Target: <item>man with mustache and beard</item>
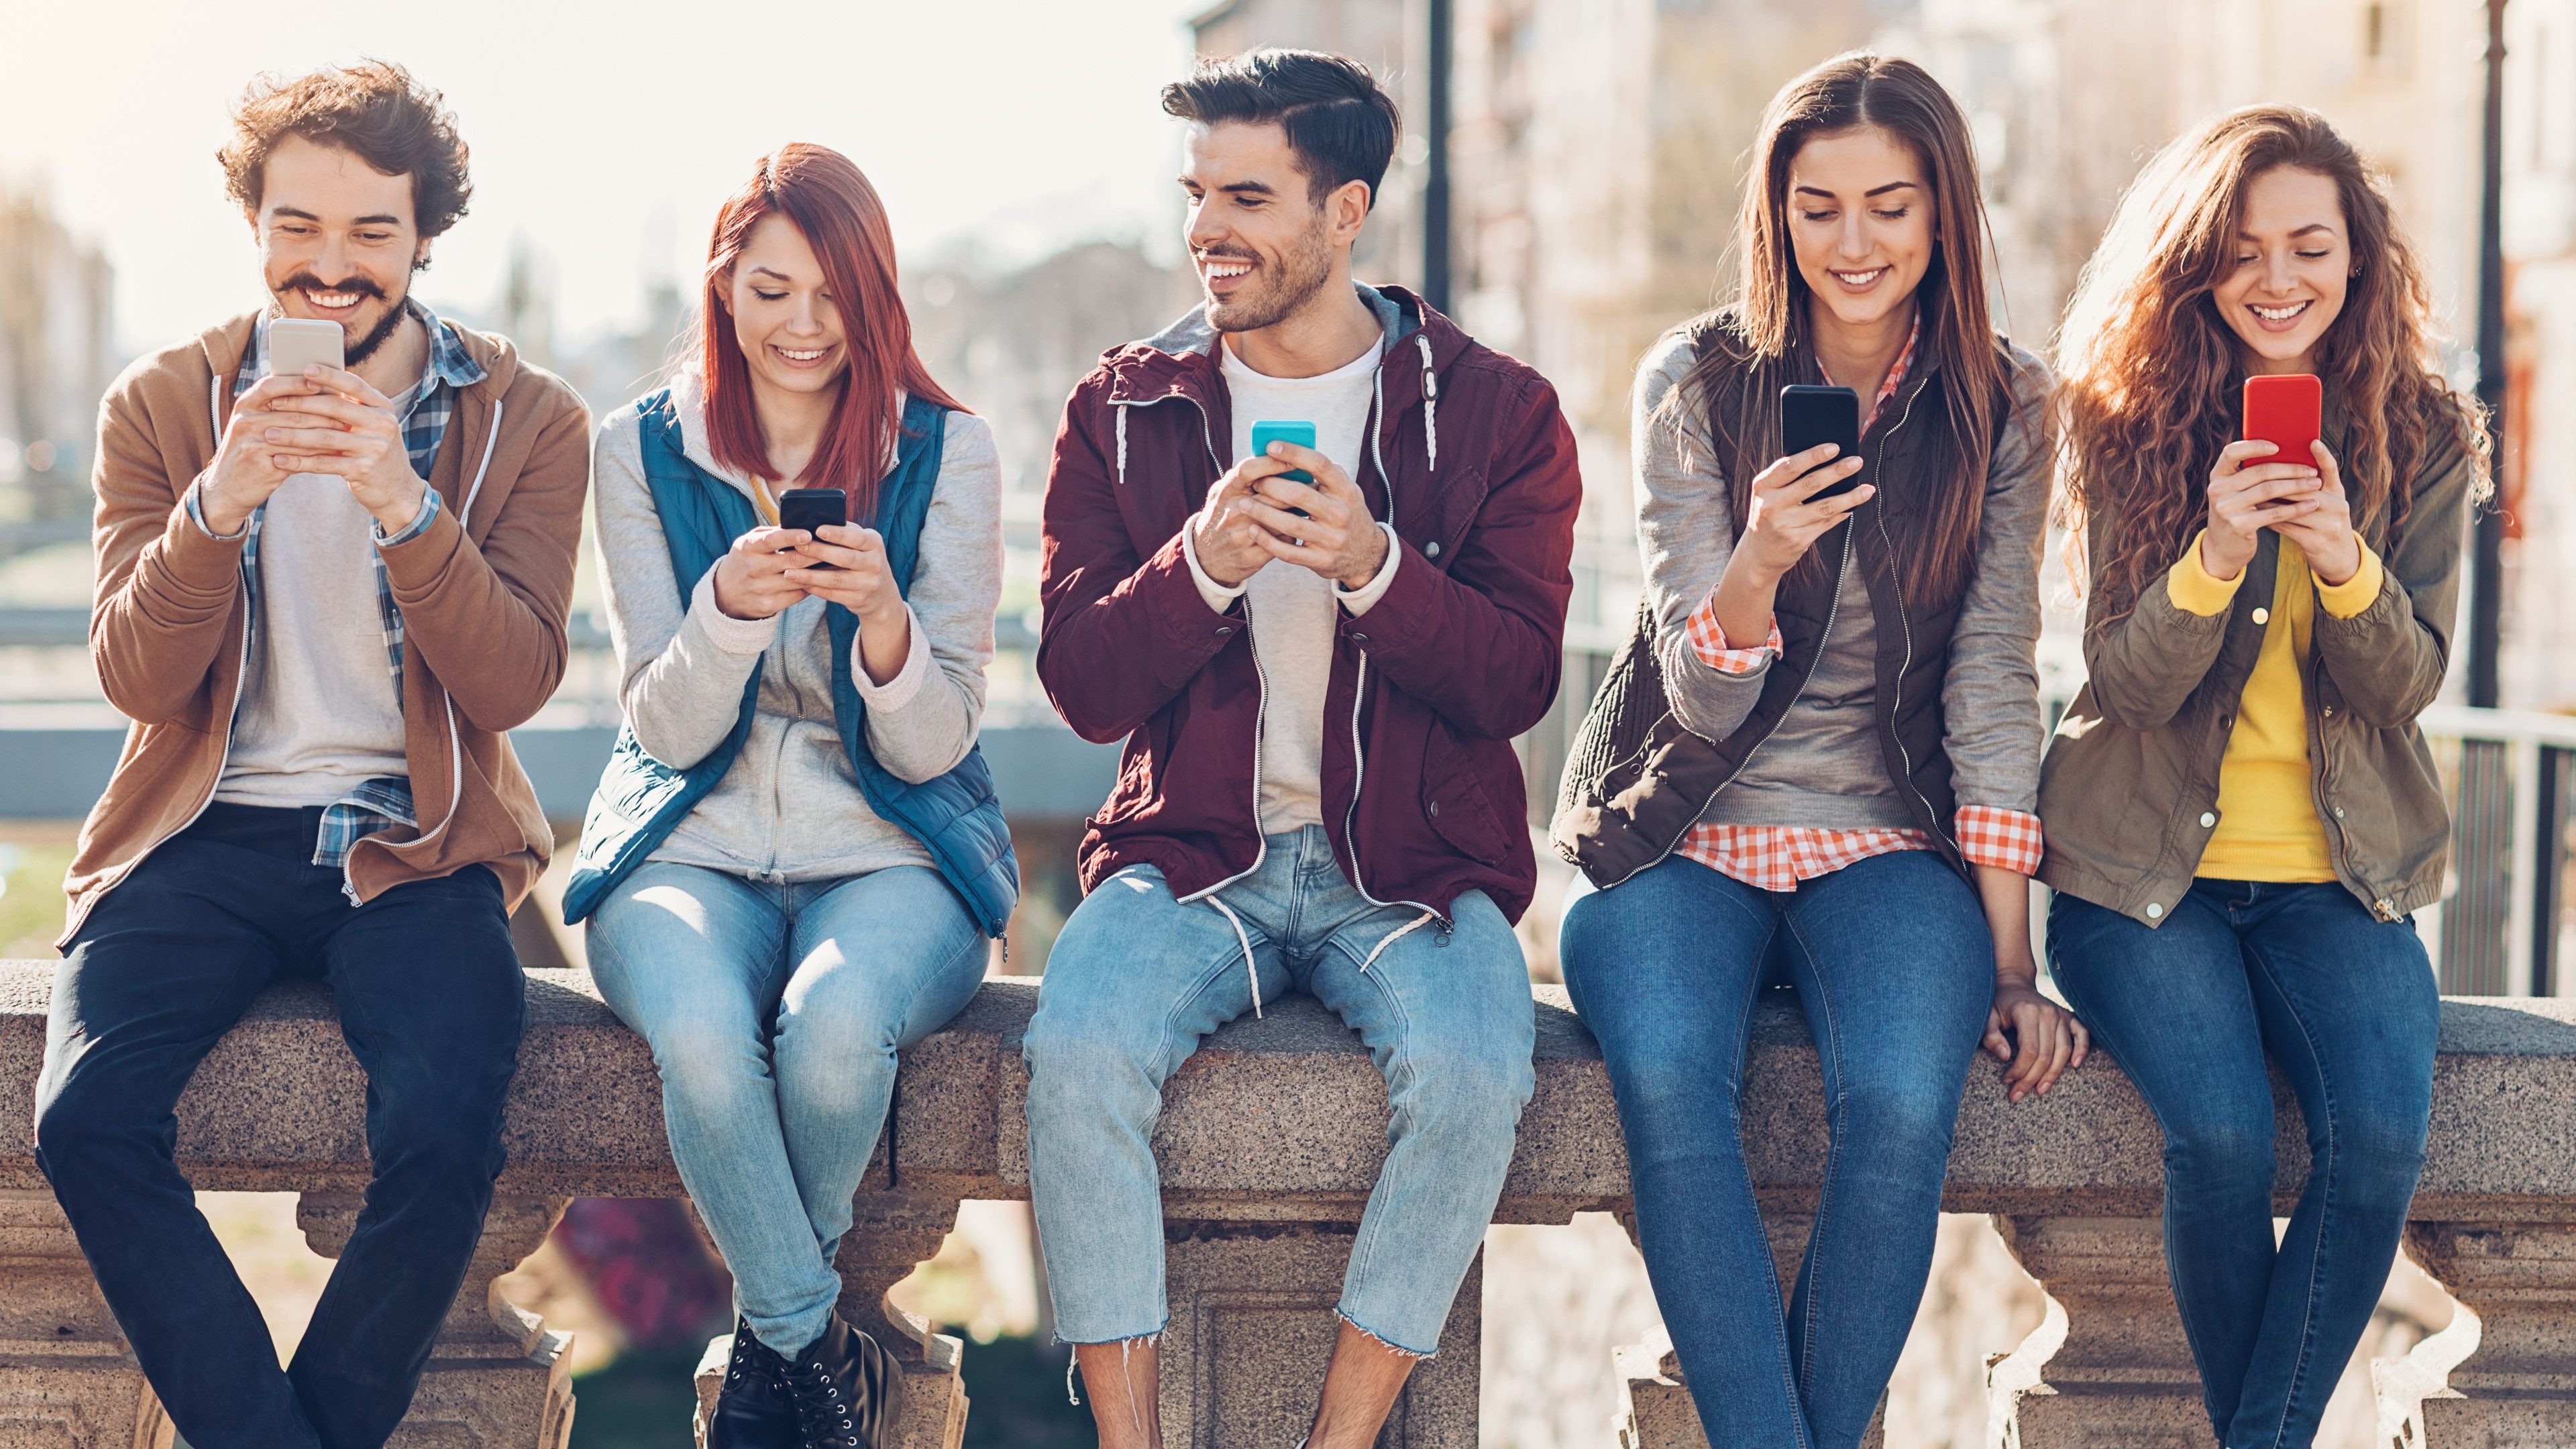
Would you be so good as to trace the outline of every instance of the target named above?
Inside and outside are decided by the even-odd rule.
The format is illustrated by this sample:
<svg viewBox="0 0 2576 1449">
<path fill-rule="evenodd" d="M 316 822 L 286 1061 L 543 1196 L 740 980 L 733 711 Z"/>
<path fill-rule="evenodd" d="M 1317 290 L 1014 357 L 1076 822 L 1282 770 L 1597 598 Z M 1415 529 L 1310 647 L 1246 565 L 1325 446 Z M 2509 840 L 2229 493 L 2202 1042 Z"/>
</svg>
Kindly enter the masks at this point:
<svg viewBox="0 0 2576 1449">
<path fill-rule="evenodd" d="M 1082 843 L 1083 901 L 1053 946 L 1026 1041 L 1032 1191 L 1059 1331 L 1074 1346 L 1104 1447 L 1158 1447 L 1156 1342 L 1168 1316 L 1153 1131 L 1161 1086 L 1211 1030 L 1294 988 L 1312 994 L 1366 1039 L 1389 1086 L 1391 1149 L 1351 1248 L 1336 1345 L 1309 1438 L 1312 1449 L 1371 1445 L 1415 1361 L 1434 1351 L 1501 1188 L 1532 1078 L 1533 1007 L 1514 923 L 1536 883 L 1521 768 L 1509 741 L 1543 717 L 1557 687 L 1579 481 L 1574 443 L 1549 384 L 1396 287 L 1355 285 L 1350 258 L 1396 143 L 1397 108 L 1364 67 L 1339 56 L 1267 49 L 1210 64 L 1164 92 L 1164 109 L 1186 122 L 1187 237 L 1204 303 L 1160 336 L 1110 352 L 1068 401 L 1045 498 L 1041 679 L 1071 727 L 1093 741 L 1127 740 L 1119 784 Z M 1262 421 L 1310 423 L 1314 445 L 1250 442 Z"/>
<path fill-rule="evenodd" d="M 543 706 L 560 678 L 588 455 L 587 409 L 564 383 L 522 361 L 507 341 L 446 324 L 408 293 L 431 242 L 465 211 L 467 151 L 439 97 L 393 65 L 370 63 L 251 87 L 220 158 L 257 241 L 269 304 L 133 365 L 107 394 L 101 413 L 92 655 L 107 697 L 135 723 L 114 777 L 80 833 L 37 1104 L 37 1157 L 160 1401 L 196 1449 L 372 1449 L 401 1421 L 477 1240 L 502 1156 L 500 1120 L 525 1015 L 507 917 L 546 864 L 552 834 L 503 733 Z M 365 1120 L 375 1180 L 292 1364 L 281 1372 L 264 1323 L 172 1162 L 173 1106 L 199 1061 L 267 984 L 301 976 L 331 985 L 347 1042 L 370 1079 Z M 344 328 L 347 366 L 269 376 L 270 324 L 279 317 L 328 319 Z"/>
</svg>

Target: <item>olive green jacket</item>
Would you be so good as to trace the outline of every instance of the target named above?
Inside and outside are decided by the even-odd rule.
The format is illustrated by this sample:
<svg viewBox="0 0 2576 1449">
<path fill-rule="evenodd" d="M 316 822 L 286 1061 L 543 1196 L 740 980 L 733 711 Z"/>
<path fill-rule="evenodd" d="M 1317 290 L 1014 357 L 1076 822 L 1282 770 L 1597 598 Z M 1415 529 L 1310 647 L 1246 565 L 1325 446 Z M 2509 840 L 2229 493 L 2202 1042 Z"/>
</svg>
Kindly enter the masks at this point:
<svg viewBox="0 0 2576 1449">
<path fill-rule="evenodd" d="M 2083 648 L 2089 680 L 2059 721 L 2043 762 L 2039 801 L 2046 847 L 2039 878 L 2046 884 L 2155 927 L 2187 890 L 2215 825 L 2220 771 L 2243 687 L 2257 660 L 2275 587 L 2280 537 L 2267 530 L 2230 608 L 2206 619 L 2178 609 L 2157 575 L 2126 617 L 2112 618 L 2102 589 L 2091 589 Z M 2383 559 L 2386 577 L 2377 599 L 2351 619 L 2316 610 L 2306 676 L 2314 796 L 2339 881 L 2380 920 L 2395 921 L 2441 897 L 2450 823 L 2435 763 L 2414 720 L 2435 698 L 2445 677 L 2460 579 L 2464 514 L 2479 470 L 2441 418 L 2431 424 L 2404 526 L 2392 540 L 2384 518 L 2363 523 L 2364 538 Z M 2329 412 L 2324 430 L 2330 447 L 2343 452 L 2340 422 Z M 2087 572 L 2098 580 L 2106 562 L 2096 546 Z"/>
</svg>

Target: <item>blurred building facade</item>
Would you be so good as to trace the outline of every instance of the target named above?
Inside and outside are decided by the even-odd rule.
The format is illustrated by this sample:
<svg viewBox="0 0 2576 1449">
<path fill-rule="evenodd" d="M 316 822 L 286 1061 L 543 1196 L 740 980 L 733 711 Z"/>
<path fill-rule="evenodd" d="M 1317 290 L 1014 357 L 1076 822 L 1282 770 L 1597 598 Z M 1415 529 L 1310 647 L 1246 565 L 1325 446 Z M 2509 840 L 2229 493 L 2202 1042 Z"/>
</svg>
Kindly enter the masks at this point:
<svg viewBox="0 0 2576 1449">
<path fill-rule="evenodd" d="M 88 518 L 87 478 L 98 400 L 120 364 L 112 339 L 112 270 L 97 243 L 74 235 L 55 217 L 42 187 L 16 188 L 0 182 L 0 524 L 63 523 Z"/>
</svg>

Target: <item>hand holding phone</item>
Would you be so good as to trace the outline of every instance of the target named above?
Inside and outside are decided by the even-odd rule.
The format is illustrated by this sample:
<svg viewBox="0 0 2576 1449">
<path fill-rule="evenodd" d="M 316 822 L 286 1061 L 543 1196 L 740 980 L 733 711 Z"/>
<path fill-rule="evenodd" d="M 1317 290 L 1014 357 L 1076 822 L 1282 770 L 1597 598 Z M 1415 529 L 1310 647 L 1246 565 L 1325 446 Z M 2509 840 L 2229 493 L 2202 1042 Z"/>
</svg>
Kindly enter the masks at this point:
<svg viewBox="0 0 2576 1449">
<path fill-rule="evenodd" d="M 785 491 L 778 498 L 779 527 L 800 530 L 819 540 L 822 526 L 841 526 L 847 523 L 847 495 L 837 488 L 798 488 Z M 817 560 L 805 565 L 816 568 L 832 568 L 836 565 Z"/>
<path fill-rule="evenodd" d="M 1859 456 L 1860 413 L 1857 392 L 1847 387 L 1792 384 L 1783 388 L 1780 395 L 1783 456 L 1792 457 L 1828 442 L 1837 446 L 1836 461 Z M 1807 498 L 1811 502 L 1839 497 L 1860 486 L 1856 471 L 1816 491 Z"/>
<path fill-rule="evenodd" d="M 2223 450 L 2210 475 L 2208 524 L 2200 543 L 2202 568 L 2218 579 L 2234 579 L 2253 558 L 2262 529 L 2290 526 L 2316 509 L 2325 480 L 2316 456 L 2321 410 L 2321 382 L 2313 375 L 2249 376 L 2244 386 L 2243 437 Z"/>
</svg>

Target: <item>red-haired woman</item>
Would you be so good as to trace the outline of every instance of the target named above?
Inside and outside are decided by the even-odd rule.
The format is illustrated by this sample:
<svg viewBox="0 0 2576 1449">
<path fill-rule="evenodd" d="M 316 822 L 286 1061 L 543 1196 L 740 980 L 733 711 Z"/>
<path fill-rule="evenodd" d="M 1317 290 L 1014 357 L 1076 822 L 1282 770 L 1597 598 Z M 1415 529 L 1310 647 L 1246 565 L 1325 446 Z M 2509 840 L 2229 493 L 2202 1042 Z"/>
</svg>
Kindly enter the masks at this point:
<svg viewBox="0 0 2576 1449">
<path fill-rule="evenodd" d="M 870 1446 L 882 1443 L 900 1380 L 880 1346 L 837 1316 L 833 1254 L 889 1106 L 899 1050 L 947 1022 L 972 996 L 1017 889 L 1016 868 L 976 742 L 1000 582 L 999 467 L 991 431 L 938 388 L 914 353 L 882 203 L 855 165 L 834 151 L 800 143 L 768 156 L 718 215 L 707 264 L 698 353 L 669 386 L 603 423 L 594 456 L 597 523 L 626 724 L 589 814 L 564 914 L 589 924 L 589 963 L 610 1007 L 648 1039 L 662 1079 L 669 1141 L 683 1180 L 734 1276 L 739 1319 L 709 1446 Z M 840 490 L 850 524 L 780 528 L 779 497 L 793 487 Z"/>
<path fill-rule="evenodd" d="M 2322 116 L 2292 107 L 2252 107 L 2223 116 L 2169 147 L 2133 185 L 2071 305 L 2063 337 L 2070 519 L 2085 541 L 2088 683 L 2060 723 L 2041 781 L 2051 958 L 2058 986 L 2145 1096 L 2164 1132 L 2168 1266 L 2214 1428 L 2228 1449 L 2292 1449 L 2312 1443 L 2327 1398 L 2370 1317 L 2396 1251 L 2426 1145 L 2439 1008 L 2435 979 L 2408 913 L 2440 897 L 2449 829 L 2440 783 L 2415 721 L 2443 680 L 2457 594 L 2464 509 L 2485 482 L 2483 432 L 2439 371 L 2427 286 L 2382 186 Z M 2300 457 L 2239 437 L 2240 388 L 2257 374 L 2315 374 L 2323 380 L 2323 439 Z M 2275 1120 L 2267 1048 L 2298 1095 L 2313 1158 L 2302 1197 L 2276 1247 L 2273 1225 Z"/>
</svg>

